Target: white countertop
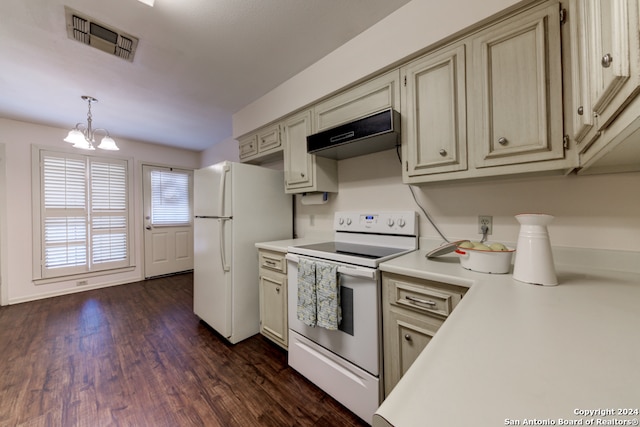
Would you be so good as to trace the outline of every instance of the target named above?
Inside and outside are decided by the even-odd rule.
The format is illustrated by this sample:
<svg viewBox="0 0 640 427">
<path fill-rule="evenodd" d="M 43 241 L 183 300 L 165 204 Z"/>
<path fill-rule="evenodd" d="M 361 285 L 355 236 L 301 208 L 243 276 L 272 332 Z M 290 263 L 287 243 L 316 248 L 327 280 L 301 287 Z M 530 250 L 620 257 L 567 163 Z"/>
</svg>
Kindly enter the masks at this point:
<svg viewBox="0 0 640 427">
<path fill-rule="evenodd" d="M 263 249 L 276 251 L 281 252 L 287 252 L 287 248 L 290 246 L 295 246 L 311 244 L 323 242 L 332 239 L 332 237 L 307 237 L 305 238 L 300 238 L 280 240 L 276 241 L 262 242 L 255 243 L 255 247 L 259 249 Z"/>
<path fill-rule="evenodd" d="M 624 253 L 623 257 L 636 263 L 624 272 L 555 263 L 560 285 L 551 287 L 526 284 L 514 280 L 511 275 L 496 275 L 477 273 L 462 269 L 455 254 L 428 260 L 424 257 L 428 250 L 420 250 L 381 264 L 380 270 L 470 287 L 469 291 L 374 416 L 374 426 L 444 426 L 563 425 L 560 420 L 582 420 L 583 426 L 593 419 L 593 425 L 623 425 L 606 423 L 615 419 L 630 422 L 640 420 L 640 412 L 630 416 L 618 415 L 618 409 L 640 410 L 640 275 L 638 271 L 640 253 Z M 587 415 L 581 411 L 592 411 L 614 409 L 614 415 Z"/>
</svg>

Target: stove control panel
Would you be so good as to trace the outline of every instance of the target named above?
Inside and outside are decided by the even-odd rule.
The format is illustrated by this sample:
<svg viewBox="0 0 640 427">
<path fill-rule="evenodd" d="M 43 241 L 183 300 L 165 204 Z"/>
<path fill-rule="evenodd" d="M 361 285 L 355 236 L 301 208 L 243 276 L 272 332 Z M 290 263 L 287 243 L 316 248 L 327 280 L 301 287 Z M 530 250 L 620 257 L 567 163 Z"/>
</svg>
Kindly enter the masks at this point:
<svg viewBox="0 0 640 427">
<path fill-rule="evenodd" d="M 364 212 L 342 211 L 335 213 L 334 220 L 334 230 L 364 233 L 369 233 L 392 234 L 414 236 L 418 236 L 418 220 L 417 213 L 413 211 L 385 212 Z"/>
</svg>

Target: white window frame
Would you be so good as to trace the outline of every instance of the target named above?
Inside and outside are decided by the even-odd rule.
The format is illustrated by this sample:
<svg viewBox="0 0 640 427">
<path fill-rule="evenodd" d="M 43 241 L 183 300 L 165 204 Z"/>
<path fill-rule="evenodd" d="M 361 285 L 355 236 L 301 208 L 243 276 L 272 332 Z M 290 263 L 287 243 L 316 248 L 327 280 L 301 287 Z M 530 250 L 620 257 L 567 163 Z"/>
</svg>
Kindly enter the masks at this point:
<svg viewBox="0 0 640 427">
<path fill-rule="evenodd" d="M 32 276 L 36 284 L 68 279 L 74 277 L 87 277 L 117 272 L 134 268 L 134 255 L 132 250 L 135 237 L 133 231 L 134 206 L 132 202 L 133 192 L 133 159 L 98 153 L 79 153 L 75 150 L 68 150 L 55 148 L 32 146 L 32 200 L 33 222 L 33 261 Z M 124 228 L 126 239 L 126 253 L 123 259 L 117 261 L 92 264 L 91 251 L 87 250 L 87 261 L 84 265 L 72 267 L 64 267 L 48 269 L 44 264 L 44 253 L 45 249 L 44 236 L 44 200 L 43 169 L 42 160 L 46 154 L 51 155 L 83 160 L 89 169 L 91 162 L 104 162 L 124 165 L 125 171 L 125 194 L 126 205 L 124 211 L 119 214 L 127 219 Z M 87 201 L 86 210 L 80 210 L 86 219 L 87 245 L 92 247 L 91 215 L 99 216 L 104 218 L 114 214 L 113 212 L 91 212 L 89 199 L 91 194 L 88 173 L 86 173 L 86 197 Z M 95 232 L 96 237 L 102 233 Z"/>
</svg>

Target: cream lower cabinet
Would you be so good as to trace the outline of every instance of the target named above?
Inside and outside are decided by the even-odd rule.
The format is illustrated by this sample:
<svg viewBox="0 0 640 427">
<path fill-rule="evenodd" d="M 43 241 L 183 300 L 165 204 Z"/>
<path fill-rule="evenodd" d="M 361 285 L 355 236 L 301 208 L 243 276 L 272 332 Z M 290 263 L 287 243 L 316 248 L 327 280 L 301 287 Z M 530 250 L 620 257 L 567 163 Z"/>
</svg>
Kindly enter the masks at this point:
<svg viewBox="0 0 640 427">
<path fill-rule="evenodd" d="M 384 365 L 384 387 L 386 397 L 410 367 L 418 356 L 427 345 L 466 292 L 468 288 L 389 273 L 383 273 L 382 280 L 383 331 Z"/>
<path fill-rule="evenodd" d="M 285 193 L 325 192 L 338 192 L 337 167 L 337 160 L 330 159 L 308 154 L 307 149 L 306 137 L 313 132 L 311 110 L 305 110 L 286 119 L 282 123 L 282 132 L 284 148 L 284 159 Z"/>
<path fill-rule="evenodd" d="M 260 310 L 260 333 L 287 350 L 288 344 L 287 298 L 287 282 L 285 253 L 261 249 L 258 251 L 259 261 L 259 288 Z"/>
</svg>

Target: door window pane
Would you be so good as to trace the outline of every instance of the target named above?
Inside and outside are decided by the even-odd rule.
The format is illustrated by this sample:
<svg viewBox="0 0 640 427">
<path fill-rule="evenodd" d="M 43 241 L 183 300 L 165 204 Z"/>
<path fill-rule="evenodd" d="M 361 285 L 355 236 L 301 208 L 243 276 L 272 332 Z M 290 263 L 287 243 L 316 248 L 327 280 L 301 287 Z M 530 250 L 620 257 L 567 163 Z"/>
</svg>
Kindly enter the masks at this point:
<svg viewBox="0 0 640 427">
<path fill-rule="evenodd" d="M 182 171 L 152 170 L 150 174 L 151 180 L 151 225 L 158 226 L 186 225 L 190 224 L 191 218 L 189 195 L 190 174 Z"/>
</svg>

